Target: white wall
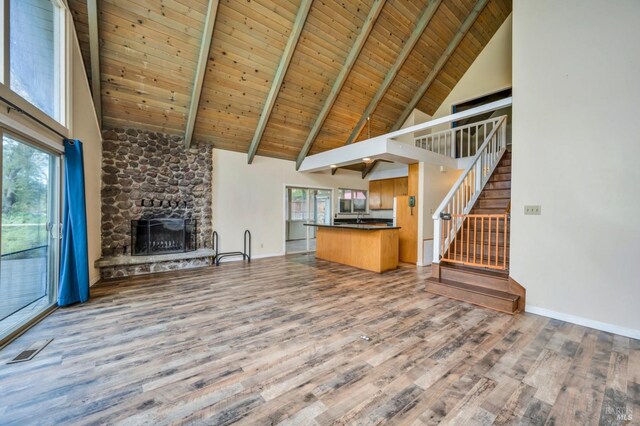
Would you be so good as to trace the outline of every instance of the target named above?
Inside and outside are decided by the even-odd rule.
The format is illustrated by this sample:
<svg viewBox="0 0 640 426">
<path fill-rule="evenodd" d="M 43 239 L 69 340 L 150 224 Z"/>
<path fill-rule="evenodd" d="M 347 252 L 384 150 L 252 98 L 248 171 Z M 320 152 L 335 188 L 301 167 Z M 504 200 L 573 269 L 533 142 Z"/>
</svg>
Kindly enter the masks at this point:
<svg viewBox="0 0 640 426">
<path fill-rule="evenodd" d="M 93 267 L 95 260 L 99 259 L 101 254 L 101 195 L 102 141 L 100 129 L 98 124 L 92 99 L 77 39 L 72 31 L 73 37 L 72 43 L 71 73 L 72 83 L 71 87 L 72 97 L 71 138 L 78 139 L 83 142 L 85 177 L 85 187 L 87 214 L 88 240 L 90 279 L 92 284 L 98 281 L 100 277 L 99 269 Z"/>
<path fill-rule="evenodd" d="M 423 261 L 420 264 L 425 265 L 431 264 L 433 256 L 425 256 L 425 244 L 431 244 L 431 242 L 425 242 L 433 239 L 434 231 L 433 214 L 459 177 L 463 170 L 453 169 L 445 169 L 441 172 L 439 166 L 425 163 L 420 163 L 419 172 L 419 184 L 418 211 L 421 213 L 418 219 L 418 232 L 419 238 L 418 259 Z"/>
<path fill-rule="evenodd" d="M 506 89 L 512 86 L 512 15 L 509 15 L 460 80 L 442 103 L 432 117 L 416 109 L 411 113 L 401 128 L 422 123 L 451 114 L 451 109 L 453 105 Z M 432 128 L 427 131 L 418 133 L 414 136 L 421 136 L 428 133 L 435 133 L 451 127 L 449 123 Z M 407 135 L 397 139 L 412 144 L 413 135 Z"/>
<path fill-rule="evenodd" d="M 432 118 L 439 118 L 451 114 L 451 109 L 453 105 L 470 100 L 511 87 L 512 83 L 512 16 L 510 14 L 459 81 L 434 114 Z"/>
<path fill-rule="evenodd" d="M 285 251 L 285 185 L 334 189 L 332 208 L 335 212 L 337 204 L 337 188 L 368 189 L 368 181 L 361 179 L 361 173 L 339 170 L 333 176 L 329 173 L 300 173 L 295 170 L 295 162 L 256 156 L 252 164 L 248 166 L 246 154 L 214 149 L 213 154 L 213 228 L 220 234 L 220 250 L 225 251 L 241 250 L 243 233 L 245 229 L 251 230 L 253 242 L 252 247 L 254 256 L 264 256 L 283 255 Z"/>
<path fill-rule="evenodd" d="M 640 338 L 640 274 L 637 269 L 640 246 L 639 196 L 640 168 L 637 163 L 640 158 L 638 103 L 640 97 L 640 30 L 640 2 L 633 0 L 604 1 L 598 0 L 515 0 L 513 10 L 513 76 L 514 80 L 511 266 L 511 275 L 527 289 L 528 310 L 562 318 Z M 523 209 L 527 204 L 542 205 L 542 216 L 524 216 Z"/>
</svg>

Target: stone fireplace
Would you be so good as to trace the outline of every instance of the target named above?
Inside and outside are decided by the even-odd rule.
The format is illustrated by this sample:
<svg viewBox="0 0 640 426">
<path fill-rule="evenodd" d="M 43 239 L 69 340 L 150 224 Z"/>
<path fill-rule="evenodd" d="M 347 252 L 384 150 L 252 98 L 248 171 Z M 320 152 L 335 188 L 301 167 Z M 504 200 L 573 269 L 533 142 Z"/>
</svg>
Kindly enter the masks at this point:
<svg viewBox="0 0 640 426">
<path fill-rule="evenodd" d="M 212 188 L 212 146 L 202 143 L 185 150 L 183 137 L 133 129 L 114 129 L 103 131 L 102 198 L 102 258 L 96 262 L 103 278 L 109 278 L 210 265 L 212 222 L 211 200 Z M 146 231 L 152 225 L 168 228 L 153 249 L 140 226 L 141 234 L 132 234 L 134 224 L 146 225 Z M 133 245 L 146 238 L 147 253 L 136 253 Z M 188 233 L 189 243 L 177 240 Z M 190 246 L 178 248 L 180 244 Z"/>
<path fill-rule="evenodd" d="M 166 254 L 181 253 L 195 251 L 197 248 L 197 223 L 196 219 L 164 218 L 146 219 L 132 220 L 131 225 L 131 254 L 134 256 L 144 256 Z"/>
</svg>

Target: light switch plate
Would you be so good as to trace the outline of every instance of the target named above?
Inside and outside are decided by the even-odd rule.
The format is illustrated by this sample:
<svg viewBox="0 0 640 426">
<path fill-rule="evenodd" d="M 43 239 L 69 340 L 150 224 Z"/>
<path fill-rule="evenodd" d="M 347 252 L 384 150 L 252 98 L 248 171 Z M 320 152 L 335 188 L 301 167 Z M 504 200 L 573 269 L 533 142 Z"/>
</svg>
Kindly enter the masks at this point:
<svg viewBox="0 0 640 426">
<path fill-rule="evenodd" d="M 527 215 L 541 215 L 541 206 L 539 205 L 525 205 L 524 208 L 524 214 Z"/>
</svg>

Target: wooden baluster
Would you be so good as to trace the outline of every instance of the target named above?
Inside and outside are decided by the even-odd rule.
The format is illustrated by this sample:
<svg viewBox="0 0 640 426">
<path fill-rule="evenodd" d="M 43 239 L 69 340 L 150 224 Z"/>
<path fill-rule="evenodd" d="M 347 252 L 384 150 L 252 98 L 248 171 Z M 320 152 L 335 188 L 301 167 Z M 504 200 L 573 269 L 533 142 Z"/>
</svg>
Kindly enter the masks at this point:
<svg viewBox="0 0 640 426">
<path fill-rule="evenodd" d="M 446 247 L 445 232 L 446 232 L 445 229 L 444 223 L 441 227 L 442 238 L 441 239 L 441 248 L 440 253 L 442 259 L 446 258 L 445 245 Z M 449 226 L 448 223 L 447 223 L 447 227 Z M 449 222 L 450 221 L 446 221 L 444 222 Z M 442 223 L 442 218 L 441 221 Z"/>
<path fill-rule="evenodd" d="M 477 216 L 473 216 L 474 223 L 474 227 L 473 234 L 474 238 L 473 245 L 474 252 L 473 253 L 473 261 L 474 265 L 476 263 L 477 255 Z"/>
<path fill-rule="evenodd" d="M 499 228 L 500 230 L 499 223 L 499 217 L 500 216 L 496 217 L 496 247 L 495 260 L 495 264 L 496 268 L 498 265 L 499 259 Z"/>
<path fill-rule="evenodd" d="M 454 225 L 452 222 L 453 218 L 452 220 L 449 220 L 449 226 L 448 239 L 449 243 L 447 248 L 449 253 L 448 254 L 448 258 L 450 259 L 452 258 L 451 251 L 454 245 L 454 241 L 452 238 L 451 232 L 454 227 Z"/>
<path fill-rule="evenodd" d="M 467 251 L 466 262 L 469 263 L 470 245 L 470 227 L 468 222 L 467 224 L 467 247 Z M 466 221 L 469 219 L 465 218 L 462 220 Z"/>
<path fill-rule="evenodd" d="M 504 246 L 503 261 L 503 269 L 507 270 L 507 230 L 508 228 L 507 224 L 508 216 L 506 213 L 504 216 L 504 229 L 503 242 Z"/>
<path fill-rule="evenodd" d="M 445 245 L 446 247 L 447 242 L 445 239 L 445 235 L 444 231 L 445 227 L 445 222 L 450 222 L 447 220 L 441 220 L 442 224 L 442 241 L 439 243 L 442 244 L 442 248 L 440 248 L 440 254 L 442 258 L 446 258 L 446 254 L 448 254 L 444 251 Z M 447 232 L 446 236 L 448 239 L 449 235 Z"/>
<path fill-rule="evenodd" d="M 488 231 L 488 243 L 487 248 L 488 246 L 487 255 L 487 265 L 491 264 L 490 263 L 491 249 L 491 241 L 492 223 L 491 218 L 492 217 L 488 216 L 488 224 L 489 222 Z"/>
<path fill-rule="evenodd" d="M 454 219 L 451 220 L 456 220 L 456 223 L 452 226 L 454 226 L 454 230 L 453 230 L 455 234 L 454 237 L 454 246 L 453 259 L 456 260 L 457 252 L 458 239 L 457 236 L 457 217 Z"/>
<path fill-rule="evenodd" d="M 481 226 L 481 236 L 480 241 L 481 239 L 481 245 L 479 264 L 482 264 L 482 262 L 484 255 L 484 218 L 482 217 L 480 218 Z"/>
</svg>

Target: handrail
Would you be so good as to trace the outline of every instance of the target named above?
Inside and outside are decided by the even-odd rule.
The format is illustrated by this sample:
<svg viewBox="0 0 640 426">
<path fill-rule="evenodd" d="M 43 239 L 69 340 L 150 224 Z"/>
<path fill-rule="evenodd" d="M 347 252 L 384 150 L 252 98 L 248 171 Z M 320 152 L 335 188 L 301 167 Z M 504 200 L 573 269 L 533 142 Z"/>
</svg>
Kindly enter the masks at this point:
<svg viewBox="0 0 640 426">
<path fill-rule="evenodd" d="M 436 210 L 433 216 L 434 224 L 434 263 L 439 263 L 440 259 L 453 240 L 464 220 L 461 216 L 469 213 L 494 170 L 506 150 L 506 117 L 502 116 L 476 153 L 471 162 L 460 176 Z M 448 235 L 442 235 L 442 216 L 454 219 Z"/>
<path fill-rule="evenodd" d="M 461 126 L 443 130 L 435 133 L 414 137 L 414 145 L 419 148 L 425 149 L 431 152 L 455 158 L 471 157 L 476 154 L 479 148 L 479 144 L 483 143 L 491 129 L 497 127 L 499 121 L 503 116 L 495 117 Z M 475 129 L 475 136 L 472 134 Z"/>
<path fill-rule="evenodd" d="M 379 138 L 390 139 L 396 138 L 408 134 L 410 134 L 459 120 L 472 117 L 489 112 L 501 109 L 512 105 L 512 97 L 508 97 L 503 99 L 489 103 L 460 112 L 411 126 L 379 136 L 370 138 L 375 139 Z"/>
</svg>

